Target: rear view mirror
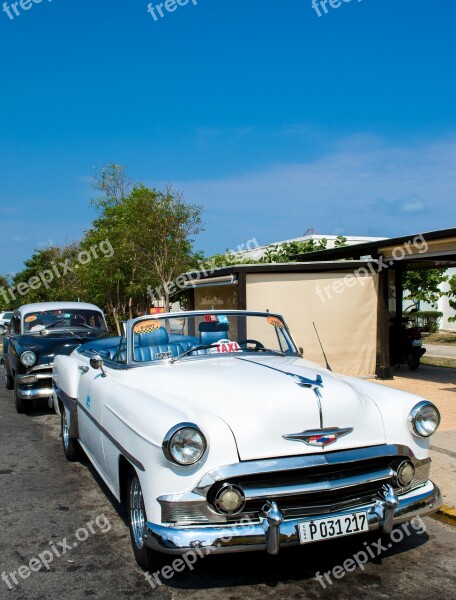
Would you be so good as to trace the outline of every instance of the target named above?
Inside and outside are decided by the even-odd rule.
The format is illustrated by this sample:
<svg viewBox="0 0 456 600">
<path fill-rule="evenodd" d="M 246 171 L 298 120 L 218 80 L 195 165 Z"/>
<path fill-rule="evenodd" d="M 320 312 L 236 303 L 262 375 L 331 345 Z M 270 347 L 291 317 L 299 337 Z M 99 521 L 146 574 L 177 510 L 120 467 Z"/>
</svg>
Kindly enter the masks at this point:
<svg viewBox="0 0 456 600">
<path fill-rule="evenodd" d="M 98 354 L 95 354 L 90 360 L 90 366 L 95 370 L 101 370 L 102 372 L 102 376 L 106 378 L 106 373 L 103 368 L 103 361 L 102 357 Z"/>
</svg>

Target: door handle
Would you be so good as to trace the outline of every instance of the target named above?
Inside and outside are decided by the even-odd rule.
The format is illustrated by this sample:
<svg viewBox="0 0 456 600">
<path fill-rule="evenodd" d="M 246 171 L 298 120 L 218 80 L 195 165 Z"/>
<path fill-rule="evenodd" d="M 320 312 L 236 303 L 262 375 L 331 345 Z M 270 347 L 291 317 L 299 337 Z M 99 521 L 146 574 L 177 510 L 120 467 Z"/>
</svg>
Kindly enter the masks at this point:
<svg viewBox="0 0 456 600">
<path fill-rule="evenodd" d="M 81 366 L 77 367 L 82 371 L 82 374 L 84 374 L 88 372 L 89 371 L 89 367 L 85 366 Z"/>
</svg>

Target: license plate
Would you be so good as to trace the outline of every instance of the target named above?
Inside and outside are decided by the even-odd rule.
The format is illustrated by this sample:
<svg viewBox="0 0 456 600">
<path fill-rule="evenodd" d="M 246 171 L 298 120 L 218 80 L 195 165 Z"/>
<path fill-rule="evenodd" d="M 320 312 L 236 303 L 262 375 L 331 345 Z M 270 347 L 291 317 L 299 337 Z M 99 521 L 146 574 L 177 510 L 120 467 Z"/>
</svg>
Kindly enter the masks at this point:
<svg viewBox="0 0 456 600">
<path fill-rule="evenodd" d="M 335 517 L 320 519 L 310 520 L 299 523 L 299 534 L 301 544 L 340 537 L 368 531 L 368 521 L 366 512 L 355 512 L 357 513 L 346 514 Z"/>
<path fill-rule="evenodd" d="M 421 347 L 422 345 L 422 340 L 412 340 L 412 346 L 416 346 Z"/>
</svg>

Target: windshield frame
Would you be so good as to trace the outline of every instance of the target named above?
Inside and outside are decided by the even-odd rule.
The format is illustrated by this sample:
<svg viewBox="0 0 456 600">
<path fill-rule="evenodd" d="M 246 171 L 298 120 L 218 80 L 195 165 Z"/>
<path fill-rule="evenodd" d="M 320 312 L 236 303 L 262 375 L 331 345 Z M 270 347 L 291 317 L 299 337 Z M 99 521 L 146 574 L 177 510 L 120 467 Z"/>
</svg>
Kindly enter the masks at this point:
<svg viewBox="0 0 456 600">
<path fill-rule="evenodd" d="M 134 330 L 137 324 L 146 321 L 155 320 L 159 321 L 174 318 L 203 317 L 207 315 L 212 315 L 250 317 L 262 317 L 267 318 L 274 317 L 279 319 L 283 322 L 285 331 L 295 351 L 286 354 L 286 356 L 302 357 L 302 356 L 285 320 L 281 314 L 268 312 L 256 311 L 234 310 L 217 310 L 182 311 L 170 313 L 163 313 L 155 315 L 147 315 L 126 321 L 126 363 L 122 363 L 127 366 L 135 366 L 135 367 L 167 364 L 174 361 L 170 358 L 161 360 L 143 361 L 136 360 L 134 356 Z M 181 359 L 184 361 L 194 359 L 202 359 L 221 356 L 217 354 L 213 354 L 197 355 L 191 354 Z M 269 353 L 264 351 L 258 352 L 253 351 L 248 353 L 250 355 L 265 356 Z M 241 353 L 226 353 L 225 356 L 232 357 Z M 269 355 L 280 356 L 280 354 L 270 352 Z"/>
<path fill-rule="evenodd" d="M 72 307 L 70 308 L 60 308 L 26 312 L 21 314 L 21 325 L 22 335 L 33 336 L 47 335 L 51 338 L 53 333 L 58 333 L 74 331 L 85 332 L 109 332 L 104 313 L 101 310 L 93 308 L 79 308 Z M 56 309 L 64 313 L 85 312 L 97 313 L 100 316 L 104 326 L 91 328 L 84 326 L 77 325 L 63 326 L 54 326 L 47 328 L 45 325 L 42 329 L 34 331 L 26 331 L 26 318 L 35 315 L 43 315 L 55 312 Z"/>
</svg>

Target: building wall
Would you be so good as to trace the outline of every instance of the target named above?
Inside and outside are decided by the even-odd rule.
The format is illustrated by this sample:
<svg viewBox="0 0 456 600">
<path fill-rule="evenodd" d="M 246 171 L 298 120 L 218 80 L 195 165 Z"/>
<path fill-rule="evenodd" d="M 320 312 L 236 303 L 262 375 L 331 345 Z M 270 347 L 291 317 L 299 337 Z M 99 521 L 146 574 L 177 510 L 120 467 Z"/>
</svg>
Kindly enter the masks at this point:
<svg viewBox="0 0 456 600">
<path fill-rule="evenodd" d="M 374 377 L 376 369 L 378 283 L 378 276 L 367 275 L 363 277 L 350 279 L 351 287 L 346 286 L 344 279 L 346 273 L 247 273 L 247 309 L 252 310 L 276 312 L 284 316 L 298 345 L 304 348 L 304 357 L 324 366 L 324 358 L 313 326 L 315 322 L 328 359 L 333 371 L 360 377 Z"/>
</svg>

